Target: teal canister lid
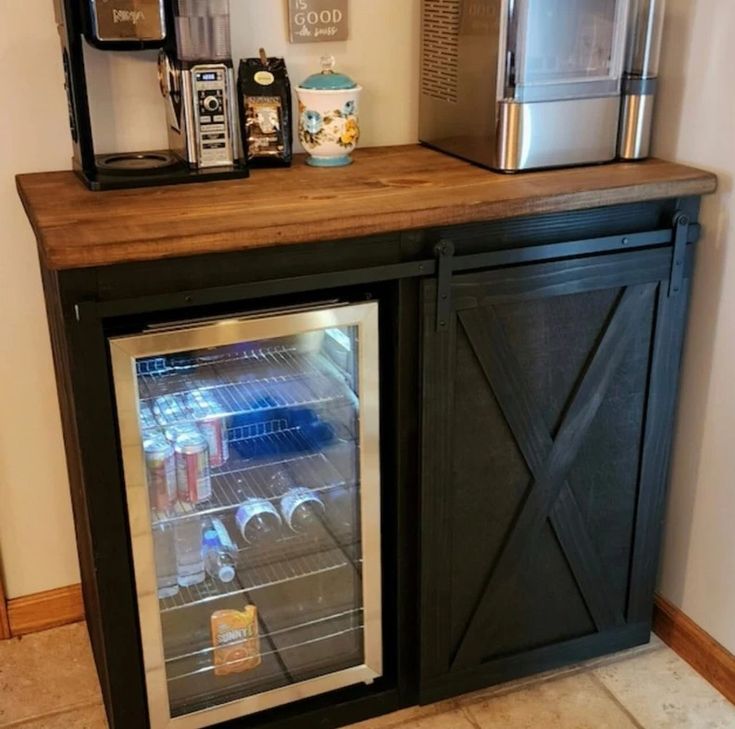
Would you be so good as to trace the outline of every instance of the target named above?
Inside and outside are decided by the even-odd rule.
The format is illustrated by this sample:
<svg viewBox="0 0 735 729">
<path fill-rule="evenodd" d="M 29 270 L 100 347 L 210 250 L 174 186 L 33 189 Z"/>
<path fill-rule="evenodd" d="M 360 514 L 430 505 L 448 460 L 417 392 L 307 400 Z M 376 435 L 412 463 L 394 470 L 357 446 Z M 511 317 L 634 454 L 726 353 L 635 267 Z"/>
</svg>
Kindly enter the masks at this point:
<svg viewBox="0 0 735 729">
<path fill-rule="evenodd" d="M 333 56 L 325 56 L 321 58 L 322 72 L 311 75 L 300 84 L 300 88 L 310 90 L 319 90 L 330 91 L 356 89 L 358 85 L 352 78 L 344 74 L 334 71 L 335 59 Z"/>
</svg>

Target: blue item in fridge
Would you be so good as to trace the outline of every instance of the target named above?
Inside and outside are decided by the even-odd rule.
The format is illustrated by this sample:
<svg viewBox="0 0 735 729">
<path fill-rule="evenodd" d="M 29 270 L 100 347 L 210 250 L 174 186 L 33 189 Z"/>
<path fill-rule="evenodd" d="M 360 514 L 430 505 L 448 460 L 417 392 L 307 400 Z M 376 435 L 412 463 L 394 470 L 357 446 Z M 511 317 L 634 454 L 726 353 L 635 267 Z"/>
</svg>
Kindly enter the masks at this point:
<svg viewBox="0 0 735 729">
<path fill-rule="evenodd" d="M 240 429 L 243 435 L 231 444 L 242 458 L 251 458 L 272 456 L 282 454 L 313 452 L 332 442 L 335 438 L 335 432 L 333 427 L 320 419 L 316 412 L 309 408 L 276 408 L 268 410 L 267 414 L 261 411 L 237 415 L 232 419 L 231 428 Z M 272 423 L 278 423 L 278 428 L 274 430 Z"/>
<path fill-rule="evenodd" d="M 290 410 L 290 427 L 303 427 L 312 425 L 320 421 L 315 411 L 310 408 L 298 408 Z"/>
<path fill-rule="evenodd" d="M 220 546 L 219 538 L 217 532 L 213 530 L 207 530 L 204 534 L 204 538 L 203 545 L 206 553 L 206 549 L 218 549 Z"/>
<path fill-rule="evenodd" d="M 278 403 L 270 396 L 265 396 L 256 400 L 255 404 L 255 408 L 252 412 L 242 416 L 242 417 L 253 416 L 258 422 L 261 418 L 260 411 L 271 410 L 278 407 Z"/>
<path fill-rule="evenodd" d="M 318 420 L 300 429 L 306 441 L 311 443 L 318 449 L 329 444 L 335 440 L 335 430 L 328 422 Z"/>
</svg>

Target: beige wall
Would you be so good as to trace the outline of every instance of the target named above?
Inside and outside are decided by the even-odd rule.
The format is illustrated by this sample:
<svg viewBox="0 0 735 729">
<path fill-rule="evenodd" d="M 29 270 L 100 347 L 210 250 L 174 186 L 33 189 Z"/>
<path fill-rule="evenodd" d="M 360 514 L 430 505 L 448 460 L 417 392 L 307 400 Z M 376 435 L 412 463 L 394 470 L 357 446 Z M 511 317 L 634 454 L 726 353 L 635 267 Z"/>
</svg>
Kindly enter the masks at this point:
<svg viewBox="0 0 735 729">
<path fill-rule="evenodd" d="M 1 0 L 4 21 L 0 26 L 0 59 L 6 72 L 6 98 L 17 101 L 0 111 L 0 292 L 0 404 L 0 552 L 9 597 L 15 597 L 77 582 L 78 573 L 56 394 L 34 239 L 14 190 L 14 173 L 69 168 L 71 154 L 58 40 L 53 19 L 52 0 Z M 286 40 L 285 0 L 232 0 L 235 57 L 255 55 L 262 44 L 271 55 L 286 55 L 294 85 L 319 68 L 319 55 L 333 52 L 341 68 L 365 86 L 363 101 L 364 145 L 411 143 L 416 140 L 418 79 L 419 0 L 352 0 L 352 41 L 292 46 Z M 164 108 L 157 88 L 154 54 L 107 54 L 92 50 L 88 55 L 90 80 L 95 92 L 94 122 L 100 150 L 156 148 L 165 145 Z"/>
<path fill-rule="evenodd" d="M 257 56 L 261 46 L 270 54 L 287 58 L 292 85 L 296 85 L 309 75 L 320 69 L 320 55 L 334 54 L 338 69 L 352 76 L 365 87 L 361 112 L 363 146 L 416 142 L 418 108 L 419 0 L 353 0 L 350 5 L 351 37 L 350 41 L 315 44 L 291 44 L 287 41 L 286 0 L 231 0 L 234 58 Z M 95 137 L 101 151 L 118 151 L 122 148 L 160 148 L 166 146 L 165 113 L 158 89 L 155 51 L 133 54 L 111 54 L 91 49 L 87 55 L 90 60 L 90 82 L 93 88 Z"/>
<path fill-rule="evenodd" d="M 732 212 L 735 165 L 735 42 L 735 3 L 731 0 L 669 0 L 669 24 L 663 64 L 663 83 L 657 125 L 656 153 L 717 172 L 720 180 L 720 193 L 704 203 L 703 215 L 706 236 L 700 247 L 685 361 L 660 586 L 663 594 L 735 654 L 735 439 L 735 217 Z"/>
<path fill-rule="evenodd" d="M 13 175 L 20 171 L 38 171 L 68 167 L 71 150 L 58 42 L 51 1 L 3 0 L 3 22 L 0 26 L 0 62 L 6 75 L 6 99 L 15 100 L 0 111 L 0 413 L 0 548 L 8 593 L 12 597 L 69 584 L 79 579 L 53 370 L 34 240 L 15 192 Z"/>
</svg>

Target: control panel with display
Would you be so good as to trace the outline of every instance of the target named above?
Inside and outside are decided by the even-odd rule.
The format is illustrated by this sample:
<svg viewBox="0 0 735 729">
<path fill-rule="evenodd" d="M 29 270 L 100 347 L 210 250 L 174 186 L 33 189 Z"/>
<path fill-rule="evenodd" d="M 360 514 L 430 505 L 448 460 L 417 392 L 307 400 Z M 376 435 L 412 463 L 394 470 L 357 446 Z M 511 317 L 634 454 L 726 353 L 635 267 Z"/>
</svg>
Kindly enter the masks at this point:
<svg viewBox="0 0 735 729">
<path fill-rule="evenodd" d="M 232 165 L 234 161 L 234 150 L 231 108 L 232 70 L 224 64 L 209 64 L 205 66 L 198 66 L 192 69 L 191 74 L 196 120 L 196 142 L 200 166 L 204 167 Z"/>
</svg>

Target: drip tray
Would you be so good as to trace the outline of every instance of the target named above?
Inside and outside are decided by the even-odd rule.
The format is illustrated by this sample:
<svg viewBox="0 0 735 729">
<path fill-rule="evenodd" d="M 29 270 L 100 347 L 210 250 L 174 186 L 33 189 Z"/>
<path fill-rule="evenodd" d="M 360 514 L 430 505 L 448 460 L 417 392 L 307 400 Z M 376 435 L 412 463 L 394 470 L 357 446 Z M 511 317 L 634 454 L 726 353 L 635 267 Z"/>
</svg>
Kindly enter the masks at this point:
<svg viewBox="0 0 735 729">
<path fill-rule="evenodd" d="M 164 171 L 180 164 L 180 160 L 173 154 L 165 151 L 159 152 L 122 153 L 99 156 L 96 161 L 98 169 L 109 174 L 129 174 L 136 175 L 147 171 L 154 172 L 159 170 Z"/>
<path fill-rule="evenodd" d="M 217 167 L 198 169 L 191 168 L 172 151 L 164 149 L 97 155 L 95 159 L 95 169 L 87 171 L 77 168 L 76 172 L 90 190 L 96 191 L 130 189 L 166 185 L 174 185 L 201 182 L 246 179 L 249 175 L 247 165 L 239 162 L 231 167 Z"/>
</svg>

